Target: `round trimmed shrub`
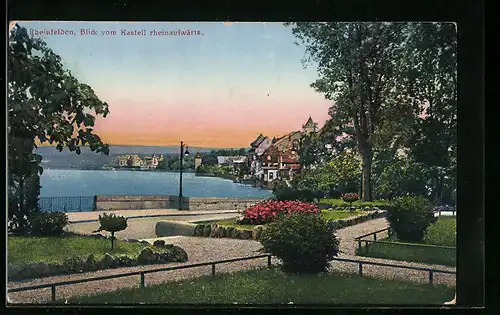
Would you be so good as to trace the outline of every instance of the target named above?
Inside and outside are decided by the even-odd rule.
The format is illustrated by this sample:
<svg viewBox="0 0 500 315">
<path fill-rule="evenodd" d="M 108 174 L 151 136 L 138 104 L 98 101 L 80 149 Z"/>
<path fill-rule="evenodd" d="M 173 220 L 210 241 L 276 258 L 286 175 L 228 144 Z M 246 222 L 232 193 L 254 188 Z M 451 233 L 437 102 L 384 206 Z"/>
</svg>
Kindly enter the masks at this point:
<svg viewBox="0 0 500 315">
<path fill-rule="evenodd" d="M 308 273 L 319 273 L 327 270 L 329 260 L 338 255 L 339 249 L 339 242 L 334 233 L 333 227 L 326 222 L 319 214 L 309 213 L 291 213 L 293 214 L 280 216 L 275 222 L 268 224 L 266 228 L 262 230 L 259 240 L 263 247 L 263 251 L 271 254 L 281 259 L 283 263 L 282 267 L 285 272 Z"/>
<path fill-rule="evenodd" d="M 426 198 L 419 196 L 407 196 L 393 199 L 389 204 L 387 210 L 387 219 L 391 228 L 396 234 L 397 238 L 402 241 L 415 242 L 422 241 L 426 231 L 430 225 L 434 220 L 434 212 L 431 203 Z"/>
</svg>

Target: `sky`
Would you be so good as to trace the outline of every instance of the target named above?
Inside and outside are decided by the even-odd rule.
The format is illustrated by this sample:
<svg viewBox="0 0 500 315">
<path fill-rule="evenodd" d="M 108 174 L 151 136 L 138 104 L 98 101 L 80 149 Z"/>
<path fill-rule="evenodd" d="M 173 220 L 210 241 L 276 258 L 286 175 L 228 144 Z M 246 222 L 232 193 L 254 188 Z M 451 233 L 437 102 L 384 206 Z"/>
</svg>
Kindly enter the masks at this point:
<svg viewBox="0 0 500 315">
<path fill-rule="evenodd" d="M 329 117 L 328 109 L 332 103 L 316 92 L 309 85 L 317 79 L 316 65 L 303 66 L 301 61 L 305 54 L 305 47 L 296 45 L 291 29 L 279 23 L 191 23 L 45 22 L 18 22 L 30 31 L 51 30 L 63 30 L 67 35 L 33 35 L 43 38 L 51 49 L 61 57 L 68 69 L 82 82 L 90 85 L 101 100 L 109 104 L 110 114 L 105 118 L 97 118 L 95 130 L 106 143 L 118 145 L 177 145 L 181 140 L 193 147 L 211 147 L 215 148 L 246 147 L 261 133 L 270 137 L 279 136 L 300 129 L 310 116 L 321 128 Z M 177 31 L 177 35 L 153 35 L 152 31 Z M 145 35 L 132 35 L 122 34 L 122 30 L 126 32 L 145 30 Z M 95 31 L 96 35 L 82 35 L 82 30 Z M 116 35 L 103 35 L 103 31 L 116 31 Z M 189 30 L 191 34 L 178 35 Z"/>
</svg>

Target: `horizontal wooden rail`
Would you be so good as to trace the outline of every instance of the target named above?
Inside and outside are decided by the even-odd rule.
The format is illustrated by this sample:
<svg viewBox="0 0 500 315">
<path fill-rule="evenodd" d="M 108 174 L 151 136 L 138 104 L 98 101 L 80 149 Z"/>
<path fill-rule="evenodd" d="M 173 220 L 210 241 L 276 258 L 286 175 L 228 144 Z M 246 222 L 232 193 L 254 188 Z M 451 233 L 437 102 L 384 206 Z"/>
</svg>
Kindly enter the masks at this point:
<svg viewBox="0 0 500 315">
<path fill-rule="evenodd" d="M 360 242 L 371 243 L 377 243 L 394 245 L 405 246 L 421 247 L 428 248 L 450 249 L 456 249 L 456 247 L 448 246 L 430 245 L 432 244 L 426 245 L 428 244 L 414 244 L 410 243 L 394 242 L 383 241 L 365 240 L 359 240 Z"/>
<path fill-rule="evenodd" d="M 338 261 L 349 262 L 358 264 L 358 272 L 360 276 L 363 276 L 363 265 L 371 265 L 389 267 L 393 268 L 397 268 L 411 270 L 425 271 L 429 273 L 429 284 L 433 285 L 433 277 L 434 273 L 456 274 L 456 271 L 452 271 L 435 269 L 429 268 L 409 266 L 396 265 L 392 264 L 372 262 L 366 261 L 357 260 L 341 258 L 334 258 L 331 260 Z"/>
<path fill-rule="evenodd" d="M 355 240 L 360 240 L 362 238 L 373 235 L 379 233 L 386 231 L 390 229 L 390 227 L 389 227 L 373 232 L 360 236 L 356 237 Z"/>
</svg>

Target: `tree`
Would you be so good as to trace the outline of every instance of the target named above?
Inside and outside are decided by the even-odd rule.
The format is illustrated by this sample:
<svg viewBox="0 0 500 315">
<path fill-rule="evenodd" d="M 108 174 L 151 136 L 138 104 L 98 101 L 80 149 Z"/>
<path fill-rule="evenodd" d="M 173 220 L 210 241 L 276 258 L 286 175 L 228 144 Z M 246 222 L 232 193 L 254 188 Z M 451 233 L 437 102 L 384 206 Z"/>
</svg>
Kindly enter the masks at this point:
<svg viewBox="0 0 500 315">
<path fill-rule="evenodd" d="M 114 236 L 116 232 L 124 230 L 127 228 L 127 219 L 122 216 L 117 216 L 114 214 L 109 214 L 103 213 L 102 216 L 100 214 L 99 217 L 100 227 L 96 230 L 94 232 L 106 231 L 111 233 L 111 250 L 114 250 L 116 247 L 116 237 Z"/>
<path fill-rule="evenodd" d="M 410 141 L 419 129 L 429 137 L 430 149 L 440 152 L 438 139 L 442 136 L 435 136 L 431 141 L 432 135 L 446 135 L 448 152 L 454 152 L 456 115 L 456 30 L 453 24 L 440 23 L 347 23 L 333 22 L 331 23 L 287 23 L 296 37 L 306 46 L 307 57 L 304 62 L 317 62 L 319 79 L 310 85 L 334 103 L 329 111 L 331 118 L 330 125 L 325 128 L 332 136 L 337 136 L 341 133 L 352 139 L 361 158 L 362 174 L 362 199 L 366 201 L 372 199 L 372 165 L 374 154 L 384 150 L 391 150 L 394 154 L 398 148 L 406 146 L 414 151 L 430 151 L 415 145 L 417 141 Z M 439 122 L 425 132 L 419 116 L 427 106 L 431 116 L 438 117 Z"/>
<path fill-rule="evenodd" d="M 296 189 L 307 189 L 313 191 L 321 191 L 325 193 L 336 195 L 341 193 L 356 192 L 359 185 L 360 173 L 359 161 L 356 156 L 356 154 L 350 151 L 344 151 L 333 157 L 330 161 L 329 161 L 319 165 L 314 168 L 306 169 L 292 180 L 292 186 Z"/>
<path fill-rule="evenodd" d="M 39 191 L 39 177 L 43 170 L 40 166 L 41 156 L 33 152 L 39 144 L 55 144 L 60 152 L 65 146 L 71 151 L 80 154 L 80 145 L 88 145 L 92 151 L 108 154 L 110 149 L 93 130 L 96 115 L 106 116 L 109 112 L 107 103 L 100 101 L 90 86 L 79 82 L 69 71 L 64 68 L 60 57 L 56 54 L 40 39 L 31 38 L 24 27 L 16 25 L 10 33 L 8 51 L 8 118 L 7 132 L 8 136 L 8 168 L 9 202 L 8 216 L 12 227 L 22 233 L 29 229 L 28 214 L 38 211 L 37 206 Z"/>
<path fill-rule="evenodd" d="M 324 94 L 327 99 L 331 100 L 335 103 L 330 109 L 330 114 L 340 128 L 352 128 L 356 143 L 358 153 L 361 159 L 362 173 L 362 200 L 367 201 L 372 199 L 371 182 L 371 167 L 373 155 L 373 136 L 378 125 L 385 117 L 382 112 L 393 100 L 392 90 L 397 86 L 396 75 L 396 63 L 392 61 L 400 56 L 404 24 L 400 23 L 334 23 L 294 23 L 292 30 L 295 36 L 305 44 L 309 59 L 318 62 L 318 73 L 320 78 L 311 85 L 316 91 Z"/>
<path fill-rule="evenodd" d="M 419 23 L 413 25 L 409 28 L 407 50 L 408 65 L 412 65 L 408 70 L 412 91 L 416 98 L 422 103 L 426 113 L 425 117 L 416 119 L 412 127 L 412 133 L 406 137 L 406 145 L 409 149 L 409 154 L 416 162 L 424 164 L 429 169 L 433 178 L 431 200 L 437 204 L 449 198 L 449 194 L 456 189 L 456 154 L 457 140 L 456 136 L 457 116 L 457 41 L 456 26 L 452 23 Z"/>
</svg>

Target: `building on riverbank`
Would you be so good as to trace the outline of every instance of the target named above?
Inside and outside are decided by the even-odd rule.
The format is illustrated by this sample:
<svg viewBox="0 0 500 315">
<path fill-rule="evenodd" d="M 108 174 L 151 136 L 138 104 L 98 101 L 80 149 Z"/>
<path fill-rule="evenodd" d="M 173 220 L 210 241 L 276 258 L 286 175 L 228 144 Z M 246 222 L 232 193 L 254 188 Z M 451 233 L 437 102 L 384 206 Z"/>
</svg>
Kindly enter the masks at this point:
<svg viewBox="0 0 500 315">
<path fill-rule="evenodd" d="M 298 154 L 301 140 L 303 136 L 318 132 L 318 124 L 313 121 L 310 116 L 300 131 L 294 131 L 278 138 L 274 138 L 269 146 L 260 154 L 253 154 L 253 158 L 251 172 L 253 178 L 257 181 L 257 185 L 266 187 L 270 189 L 280 180 L 285 179 L 292 179 L 295 174 L 299 173 L 302 168 Z M 258 146 L 259 141 L 263 141 L 261 134 L 250 146 Z"/>
<path fill-rule="evenodd" d="M 152 156 L 146 156 L 142 159 L 139 155 L 133 154 L 135 155 L 125 155 L 119 156 L 117 162 L 117 166 L 121 168 L 139 168 L 143 170 L 155 170 L 160 162 L 164 160 L 163 155 L 158 155 L 154 152 Z"/>
</svg>

